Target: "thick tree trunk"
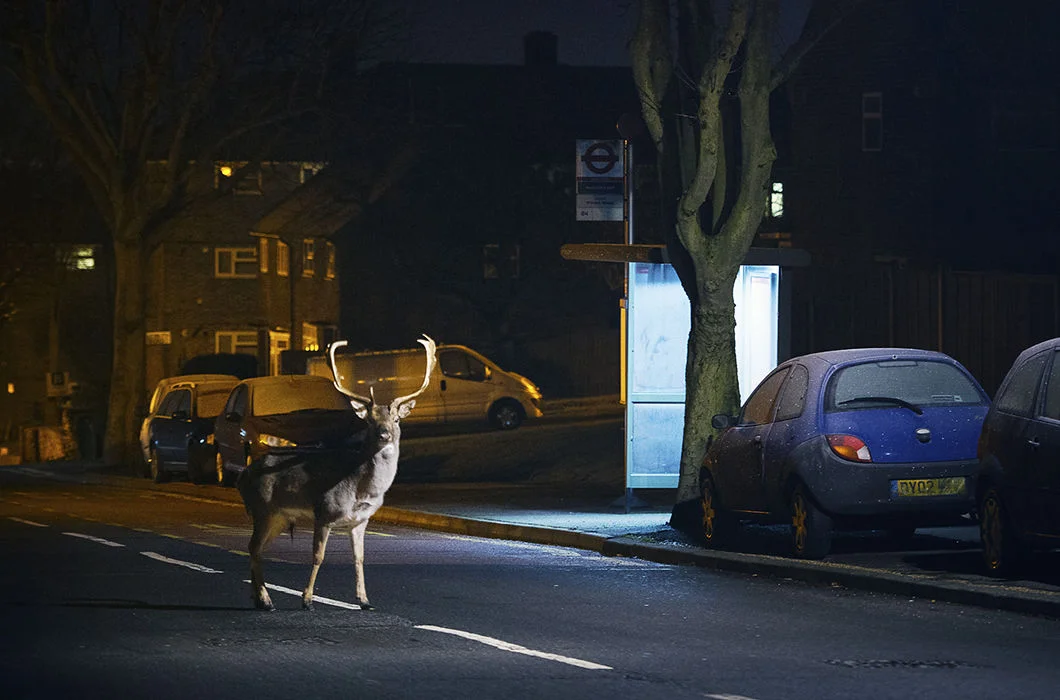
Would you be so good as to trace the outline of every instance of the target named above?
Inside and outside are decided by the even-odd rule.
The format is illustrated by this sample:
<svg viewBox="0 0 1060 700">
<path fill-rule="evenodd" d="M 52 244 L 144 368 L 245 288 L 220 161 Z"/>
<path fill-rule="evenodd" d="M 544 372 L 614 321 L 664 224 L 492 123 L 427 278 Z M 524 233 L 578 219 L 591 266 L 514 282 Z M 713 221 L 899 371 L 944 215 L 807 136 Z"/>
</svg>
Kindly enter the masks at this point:
<svg viewBox="0 0 1060 700">
<path fill-rule="evenodd" d="M 135 237 L 131 240 L 116 240 L 114 253 L 116 276 L 113 325 L 113 356 L 104 450 L 104 461 L 111 465 L 123 465 L 138 471 L 142 460 L 138 446 L 138 410 L 144 394 L 145 339 L 144 310 L 144 256 L 140 237 Z"/>
<path fill-rule="evenodd" d="M 688 342 L 688 361 L 686 367 L 686 384 L 685 419 L 679 484 L 677 498 L 678 502 L 698 498 L 698 475 L 708 443 L 708 437 L 712 434 L 711 419 L 714 414 L 731 412 L 739 403 L 738 384 L 736 375 L 734 301 L 732 291 L 735 278 L 724 275 L 709 291 L 701 294 L 701 302 L 692 306 L 691 329 Z"/>
</svg>

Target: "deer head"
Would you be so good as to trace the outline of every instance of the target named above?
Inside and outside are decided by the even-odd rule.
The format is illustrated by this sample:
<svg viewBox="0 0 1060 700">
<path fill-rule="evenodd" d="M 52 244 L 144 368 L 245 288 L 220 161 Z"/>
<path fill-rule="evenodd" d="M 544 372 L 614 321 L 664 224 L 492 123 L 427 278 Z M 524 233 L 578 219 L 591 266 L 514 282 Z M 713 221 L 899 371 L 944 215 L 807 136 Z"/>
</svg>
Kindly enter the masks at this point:
<svg viewBox="0 0 1060 700">
<path fill-rule="evenodd" d="M 415 399 L 427 389 L 436 361 L 436 342 L 426 335 L 416 341 L 426 349 L 426 368 L 423 382 L 420 388 L 411 394 L 394 398 L 386 409 L 386 413 L 394 420 L 398 420 L 407 416 L 415 404 Z M 370 414 L 374 415 L 379 408 L 375 404 L 374 391 L 370 390 L 370 396 L 366 397 L 357 394 L 343 387 L 341 381 L 344 377 L 339 372 L 335 356 L 336 349 L 347 345 L 347 340 L 333 342 L 328 349 L 330 364 L 336 389 L 348 397 L 358 416 L 364 420 Z"/>
</svg>

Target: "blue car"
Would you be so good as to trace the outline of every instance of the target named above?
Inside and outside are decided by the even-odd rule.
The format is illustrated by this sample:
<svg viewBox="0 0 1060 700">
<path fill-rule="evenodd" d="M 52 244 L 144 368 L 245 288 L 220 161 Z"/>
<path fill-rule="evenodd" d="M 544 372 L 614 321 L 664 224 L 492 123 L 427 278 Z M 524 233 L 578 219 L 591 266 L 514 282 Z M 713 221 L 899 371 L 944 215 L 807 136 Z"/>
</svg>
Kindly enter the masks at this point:
<svg viewBox="0 0 1060 700">
<path fill-rule="evenodd" d="M 977 443 L 990 400 L 977 381 L 960 363 L 943 353 L 913 349 L 875 348 L 823 352 L 790 359 L 771 372 L 748 398 L 738 416 L 715 415 L 711 425 L 720 432 L 710 442 L 700 474 L 703 535 L 708 544 L 718 543 L 742 520 L 790 524 L 792 553 L 799 558 L 821 558 L 830 551 L 833 529 L 883 529 L 896 538 L 910 538 L 917 527 L 959 524 L 963 515 L 974 511 Z"/>
</svg>

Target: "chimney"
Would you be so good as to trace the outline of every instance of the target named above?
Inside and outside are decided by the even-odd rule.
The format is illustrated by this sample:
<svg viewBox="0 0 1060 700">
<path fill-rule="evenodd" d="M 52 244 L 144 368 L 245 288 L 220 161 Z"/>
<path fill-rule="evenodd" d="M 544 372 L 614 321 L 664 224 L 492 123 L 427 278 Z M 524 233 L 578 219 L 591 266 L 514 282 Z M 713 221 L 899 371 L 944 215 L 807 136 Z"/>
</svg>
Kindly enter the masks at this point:
<svg viewBox="0 0 1060 700">
<path fill-rule="evenodd" d="M 557 65 L 558 45 L 558 38 L 554 33 L 546 31 L 534 31 L 526 34 L 524 41 L 525 65 L 529 67 L 548 67 Z"/>
</svg>

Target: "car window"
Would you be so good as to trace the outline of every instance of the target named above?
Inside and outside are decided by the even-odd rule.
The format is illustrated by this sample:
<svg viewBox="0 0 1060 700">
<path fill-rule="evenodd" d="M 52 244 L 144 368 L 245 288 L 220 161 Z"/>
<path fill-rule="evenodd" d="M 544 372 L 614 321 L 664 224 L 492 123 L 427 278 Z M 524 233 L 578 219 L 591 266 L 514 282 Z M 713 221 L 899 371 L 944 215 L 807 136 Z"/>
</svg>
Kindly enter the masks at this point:
<svg viewBox="0 0 1060 700">
<path fill-rule="evenodd" d="M 769 375 L 756 389 L 748 399 L 741 415 L 740 424 L 747 425 L 768 423 L 772 418 L 773 408 L 780 388 L 788 372 L 788 367 Z"/>
<path fill-rule="evenodd" d="M 177 396 L 177 400 L 171 415 L 177 411 L 183 411 L 186 415 L 190 415 L 191 409 L 191 391 L 188 389 L 182 389 L 172 393 Z"/>
<path fill-rule="evenodd" d="M 787 420 L 800 416 L 804 409 L 809 381 L 807 368 L 802 365 L 796 365 L 791 371 L 781 391 L 777 406 L 776 421 Z"/>
<path fill-rule="evenodd" d="M 248 390 L 246 385 L 240 385 L 233 390 L 226 405 L 224 410 L 226 414 L 231 413 L 237 413 L 244 416 L 246 405 L 246 398 Z"/>
<path fill-rule="evenodd" d="M 230 393 L 230 388 L 200 388 L 197 397 L 197 416 L 203 418 L 213 418 L 220 414 Z"/>
<path fill-rule="evenodd" d="M 835 372 L 829 382 L 825 400 L 825 409 L 830 411 L 882 407 L 881 399 L 896 399 L 919 407 L 947 405 L 981 404 L 985 401 L 971 378 L 957 366 L 947 362 L 932 360 L 888 360 L 873 362 L 865 362 L 844 367 Z"/>
<path fill-rule="evenodd" d="M 1007 413 L 1030 417 L 1033 412 L 1040 380 L 1045 363 L 1048 358 L 1048 352 L 1043 352 L 1032 357 L 1019 367 L 1013 370 L 1001 390 L 995 402 L 997 410 Z"/>
<path fill-rule="evenodd" d="M 263 416 L 313 409 L 336 410 L 352 410 L 349 399 L 339 392 L 328 382 L 304 382 L 293 385 L 287 383 L 269 384 L 260 384 L 255 387 L 253 398 L 253 406 L 252 415 Z"/>
<path fill-rule="evenodd" d="M 478 381 L 484 381 L 486 377 L 485 365 L 479 360 L 459 350 L 452 350 L 439 353 L 439 363 L 443 376 Z"/>
<path fill-rule="evenodd" d="M 1043 409 L 1043 415 L 1048 418 L 1055 420 L 1060 420 L 1060 353 L 1054 352 L 1052 355 L 1052 362 L 1051 369 L 1048 375 L 1045 393 L 1045 403 Z"/>
<path fill-rule="evenodd" d="M 166 394 L 158 406 L 157 415 L 170 417 L 176 409 L 180 400 L 180 390 L 173 390 Z"/>
</svg>

